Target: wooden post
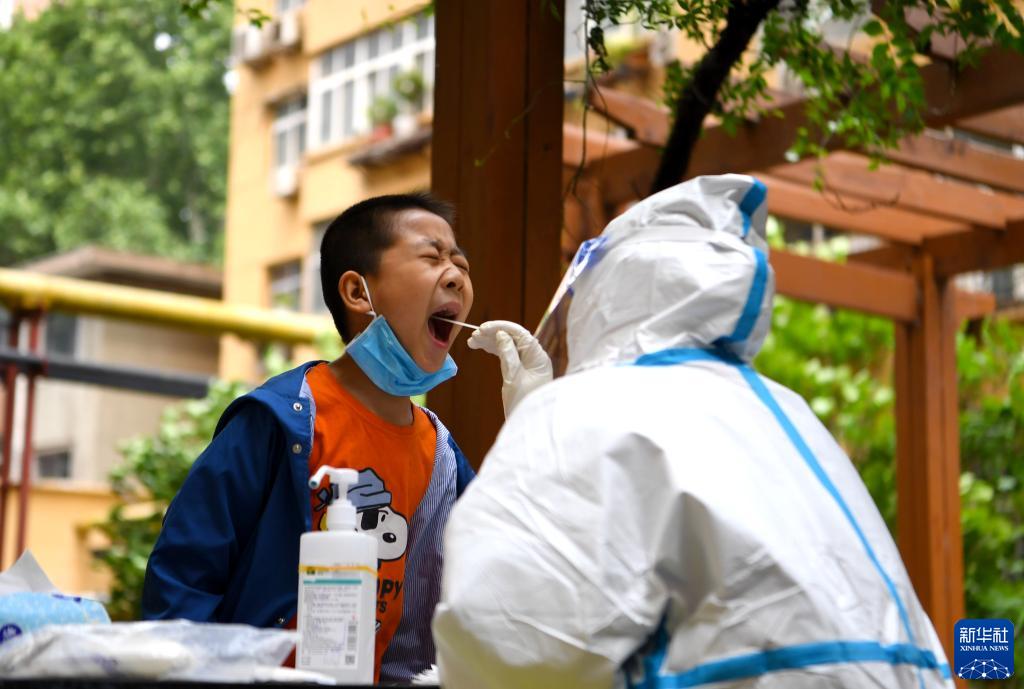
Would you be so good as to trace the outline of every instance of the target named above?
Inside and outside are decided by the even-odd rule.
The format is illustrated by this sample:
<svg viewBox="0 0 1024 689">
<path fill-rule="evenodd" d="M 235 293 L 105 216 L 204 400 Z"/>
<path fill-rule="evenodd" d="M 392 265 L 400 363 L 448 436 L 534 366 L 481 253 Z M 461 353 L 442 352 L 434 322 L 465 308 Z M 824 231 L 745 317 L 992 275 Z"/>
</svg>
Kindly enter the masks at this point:
<svg viewBox="0 0 1024 689">
<path fill-rule="evenodd" d="M 533 330 L 560 278 L 560 257 L 563 91 L 563 2 L 509 2 L 505 0 L 438 0 L 436 4 L 436 74 L 432 160 L 432 188 L 435 194 L 456 204 L 458 240 L 468 254 L 476 297 L 469 321 L 477 323 L 493 319 L 514 320 Z M 498 359 L 466 348 L 462 336 L 452 352 L 461 369 L 457 377 L 429 393 L 428 404 L 440 416 L 473 464 L 479 466 L 503 421 Z"/>
<path fill-rule="evenodd" d="M 918 320 L 907 323 L 895 322 L 896 343 L 895 360 L 897 448 L 897 526 L 899 546 L 916 593 L 934 625 L 948 657 L 952 661 L 954 622 L 964 617 L 963 552 L 960 519 L 959 477 L 959 422 L 955 342 L 958 326 L 955 290 L 951 279 L 936 276 L 932 256 L 917 253 L 912 262 L 920 296 Z"/>
</svg>

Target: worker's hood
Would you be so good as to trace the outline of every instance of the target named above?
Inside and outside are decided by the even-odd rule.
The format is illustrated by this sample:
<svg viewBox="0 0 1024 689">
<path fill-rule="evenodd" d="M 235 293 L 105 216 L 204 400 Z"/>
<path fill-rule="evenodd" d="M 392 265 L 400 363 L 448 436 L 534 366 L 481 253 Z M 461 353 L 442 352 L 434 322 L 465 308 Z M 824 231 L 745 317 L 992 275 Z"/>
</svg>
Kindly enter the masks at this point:
<svg viewBox="0 0 1024 689">
<path fill-rule="evenodd" d="M 633 361 L 642 355 L 679 347 L 721 348 L 747 362 L 758 352 L 769 329 L 775 277 L 767 261 L 765 185 L 745 174 L 698 177 L 645 199 L 613 220 L 600 235 L 581 246 L 536 334 L 560 368 L 558 359 L 567 355 L 567 373 L 598 366 Z"/>
</svg>

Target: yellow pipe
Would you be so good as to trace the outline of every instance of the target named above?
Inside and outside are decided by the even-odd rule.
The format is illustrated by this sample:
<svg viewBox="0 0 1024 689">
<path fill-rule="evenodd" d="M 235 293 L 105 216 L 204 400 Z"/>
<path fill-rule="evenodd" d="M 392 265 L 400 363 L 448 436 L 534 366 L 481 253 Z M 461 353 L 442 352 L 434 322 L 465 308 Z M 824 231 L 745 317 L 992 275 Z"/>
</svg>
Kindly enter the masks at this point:
<svg viewBox="0 0 1024 689">
<path fill-rule="evenodd" d="M 56 310 L 110 317 L 175 327 L 212 334 L 233 333 L 246 339 L 305 344 L 312 343 L 325 332 L 334 332 L 332 321 L 327 317 L 226 304 L 218 300 L 174 294 L 151 290 L 0 268 L 0 300 L 11 309 L 37 309 Z"/>
</svg>

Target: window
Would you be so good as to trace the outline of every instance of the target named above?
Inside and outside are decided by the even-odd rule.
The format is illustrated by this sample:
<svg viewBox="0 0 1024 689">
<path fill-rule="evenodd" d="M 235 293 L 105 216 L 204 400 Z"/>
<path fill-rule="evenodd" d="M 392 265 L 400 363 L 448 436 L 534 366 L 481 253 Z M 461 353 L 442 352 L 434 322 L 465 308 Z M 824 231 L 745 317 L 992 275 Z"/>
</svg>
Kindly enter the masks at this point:
<svg viewBox="0 0 1024 689">
<path fill-rule="evenodd" d="M 301 95 L 282 102 L 277 106 L 275 120 L 272 127 L 272 131 L 274 142 L 274 153 L 275 169 L 296 166 L 300 161 L 305 148 L 306 130 L 306 95 Z"/>
<path fill-rule="evenodd" d="M 405 71 L 417 70 L 423 79 L 425 95 L 413 108 L 421 112 L 431 104 L 434 63 L 434 18 L 422 13 L 408 19 L 376 30 L 329 50 L 313 63 L 310 81 L 310 147 L 322 146 L 369 132 L 371 126 L 368 111 L 375 97 L 394 94 L 393 83 L 396 76 Z"/>
<path fill-rule="evenodd" d="M 35 477 L 39 479 L 66 479 L 71 478 L 71 458 L 69 450 L 59 450 L 38 453 L 35 459 Z"/>
<path fill-rule="evenodd" d="M 305 0 L 277 0 L 276 7 L 278 16 L 288 12 L 299 8 L 305 4 Z"/>
<path fill-rule="evenodd" d="M 990 273 L 991 287 L 998 306 L 1004 307 L 1013 302 L 1014 292 L 1013 275 L 1011 270 L 1000 270 Z"/>
<path fill-rule="evenodd" d="M 301 303 L 301 261 L 297 260 L 275 266 L 270 269 L 270 302 L 271 308 L 291 311 L 299 311 Z"/>
<path fill-rule="evenodd" d="M 294 260 L 270 268 L 270 298 L 271 308 L 289 311 L 299 311 L 301 307 L 302 277 L 302 265 L 300 260 Z M 259 364 L 258 373 L 260 377 L 275 376 L 290 367 L 294 352 L 292 346 L 278 342 L 262 344 L 259 350 Z"/>
<path fill-rule="evenodd" d="M 46 318 L 45 341 L 45 349 L 47 354 L 74 357 L 76 353 L 77 331 L 77 318 L 69 314 L 57 312 L 50 312 Z"/>
<path fill-rule="evenodd" d="M 46 354 L 72 357 L 76 354 L 78 319 L 73 315 L 57 311 L 48 313 L 42 322 L 41 341 Z M 0 307 L 0 347 L 9 347 L 8 337 L 12 322 L 10 313 L 4 309 Z M 28 339 L 29 326 L 23 319 L 20 337 L 20 346 L 28 346 Z"/>
</svg>

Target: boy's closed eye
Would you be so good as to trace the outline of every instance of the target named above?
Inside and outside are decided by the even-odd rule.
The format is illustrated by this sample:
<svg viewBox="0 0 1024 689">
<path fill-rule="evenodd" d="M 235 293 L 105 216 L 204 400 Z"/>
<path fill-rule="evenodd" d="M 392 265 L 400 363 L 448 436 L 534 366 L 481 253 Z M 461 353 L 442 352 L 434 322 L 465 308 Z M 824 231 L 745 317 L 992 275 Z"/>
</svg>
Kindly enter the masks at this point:
<svg viewBox="0 0 1024 689">
<path fill-rule="evenodd" d="M 454 266 L 460 270 L 467 273 L 469 272 L 469 266 L 468 262 L 461 253 L 453 253 L 450 259 Z M 444 257 L 438 252 L 429 252 L 421 255 L 421 258 L 428 260 L 435 263 L 444 260 Z"/>
</svg>

